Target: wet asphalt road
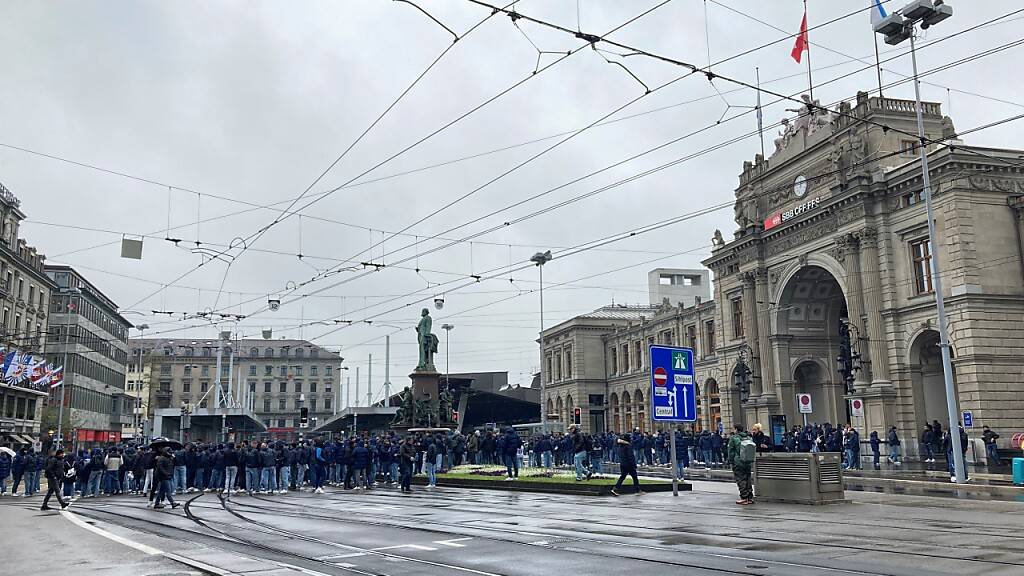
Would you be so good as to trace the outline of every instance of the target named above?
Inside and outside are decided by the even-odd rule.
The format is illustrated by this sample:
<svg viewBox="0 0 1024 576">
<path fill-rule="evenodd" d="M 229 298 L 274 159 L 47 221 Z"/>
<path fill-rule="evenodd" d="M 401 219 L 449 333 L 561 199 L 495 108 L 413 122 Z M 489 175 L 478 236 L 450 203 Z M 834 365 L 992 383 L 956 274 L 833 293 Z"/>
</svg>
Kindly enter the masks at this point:
<svg viewBox="0 0 1024 576">
<path fill-rule="evenodd" d="M 225 503 L 213 494 L 182 496 L 189 509 L 150 511 L 142 498 L 128 496 L 79 501 L 72 507 L 78 516 L 143 543 L 231 572 L 259 575 L 282 574 L 466 575 L 611 574 L 772 574 L 796 576 L 826 574 L 958 574 L 1024 575 L 1024 503 L 961 501 L 913 496 L 849 493 L 851 504 L 821 507 L 760 503 L 750 507 L 737 507 L 729 484 L 700 482 L 692 493 L 594 498 L 478 490 L 438 489 L 405 496 L 392 489 L 346 492 L 330 489 L 322 496 L 306 492 L 269 496 L 237 496 Z"/>
</svg>

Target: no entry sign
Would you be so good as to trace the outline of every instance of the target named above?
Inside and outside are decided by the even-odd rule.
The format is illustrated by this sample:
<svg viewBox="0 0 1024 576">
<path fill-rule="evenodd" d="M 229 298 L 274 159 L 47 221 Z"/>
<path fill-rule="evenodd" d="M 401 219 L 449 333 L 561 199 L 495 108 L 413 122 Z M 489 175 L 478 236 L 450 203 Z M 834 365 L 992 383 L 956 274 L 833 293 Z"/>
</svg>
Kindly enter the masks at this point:
<svg viewBox="0 0 1024 576">
<path fill-rule="evenodd" d="M 797 394 L 797 402 L 800 413 L 813 413 L 811 395 L 806 393 Z"/>
</svg>

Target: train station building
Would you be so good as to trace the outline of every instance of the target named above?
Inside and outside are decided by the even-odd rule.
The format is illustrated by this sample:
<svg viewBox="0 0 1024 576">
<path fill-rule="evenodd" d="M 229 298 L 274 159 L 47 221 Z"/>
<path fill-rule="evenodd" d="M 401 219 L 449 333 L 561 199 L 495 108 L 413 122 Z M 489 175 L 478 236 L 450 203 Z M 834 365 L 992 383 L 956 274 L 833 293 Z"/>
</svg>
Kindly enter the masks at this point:
<svg viewBox="0 0 1024 576">
<path fill-rule="evenodd" d="M 906 451 L 916 455 L 923 425 L 933 420 L 948 423 L 934 294 L 929 266 L 937 253 L 949 326 L 958 412 L 972 412 L 975 438 L 984 424 L 1003 432 L 1005 442 L 1024 419 L 1022 344 L 1024 333 L 1024 252 L 1021 227 L 1024 204 L 1023 151 L 973 147 L 958 140 L 952 120 L 942 115 L 939 103 L 924 103 L 924 123 L 928 147 L 938 246 L 929 243 L 913 101 L 871 97 L 861 92 L 852 104 L 842 103 L 834 114 L 806 107 L 775 142 L 775 153 L 744 163 L 736 192 L 735 233 L 728 243 L 717 233 L 712 256 L 703 262 L 713 271 L 718 370 L 727 377 L 721 381 L 721 415 L 726 422 L 766 423 L 783 415 L 789 427 L 805 422 L 795 400 L 800 392 L 812 396 L 807 422 L 854 423 L 865 436 L 897 425 Z M 848 322 L 859 363 L 851 390 L 837 372 L 841 322 Z M 749 393 L 741 386 L 743 366 L 750 366 Z"/>
</svg>

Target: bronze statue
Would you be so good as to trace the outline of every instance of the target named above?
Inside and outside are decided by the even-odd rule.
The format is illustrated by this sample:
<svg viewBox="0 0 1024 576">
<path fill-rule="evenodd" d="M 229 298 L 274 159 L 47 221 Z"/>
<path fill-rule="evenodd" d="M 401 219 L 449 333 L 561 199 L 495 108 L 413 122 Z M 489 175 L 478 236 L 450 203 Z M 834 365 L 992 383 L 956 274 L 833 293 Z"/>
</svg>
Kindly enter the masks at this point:
<svg viewBox="0 0 1024 576">
<path fill-rule="evenodd" d="M 413 397 L 413 393 L 410 387 L 406 386 L 400 395 L 400 405 L 395 417 L 391 423 L 401 425 L 415 425 L 415 405 Z"/>
<path fill-rule="evenodd" d="M 421 371 L 430 371 L 432 372 L 436 370 L 433 362 L 433 355 L 438 351 L 438 340 L 437 336 L 431 333 L 432 321 L 427 308 L 423 308 L 421 314 L 421 319 L 416 329 L 419 352 L 419 360 L 416 370 Z"/>
<path fill-rule="evenodd" d="M 453 398 L 451 392 L 447 388 L 440 390 L 438 399 L 439 405 L 439 419 L 446 422 L 451 420 Z"/>
</svg>

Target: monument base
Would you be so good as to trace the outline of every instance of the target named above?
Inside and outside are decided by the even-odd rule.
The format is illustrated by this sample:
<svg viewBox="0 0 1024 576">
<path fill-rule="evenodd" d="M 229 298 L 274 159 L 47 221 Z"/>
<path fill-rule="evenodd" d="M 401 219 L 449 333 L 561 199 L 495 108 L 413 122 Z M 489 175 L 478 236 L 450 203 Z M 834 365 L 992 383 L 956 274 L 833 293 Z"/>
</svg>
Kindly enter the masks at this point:
<svg viewBox="0 0 1024 576">
<path fill-rule="evenodd" d="M 412 382 L 413 400 L 420 400 L 427 404 L 437 401 L 439 392 L 439 383 L 440 373 L 433 371 L 425 371 L 417 370 L 410 374 L 410 378 Z"/>
</svg>

